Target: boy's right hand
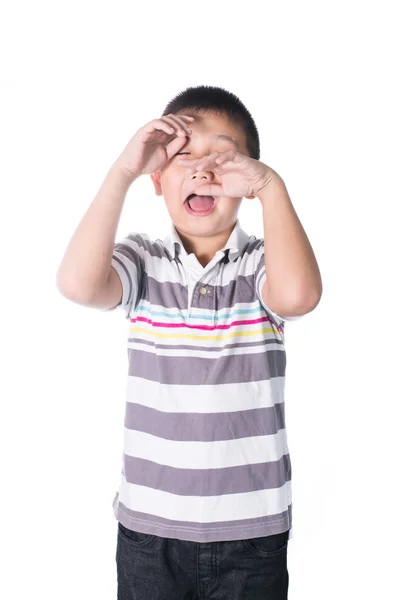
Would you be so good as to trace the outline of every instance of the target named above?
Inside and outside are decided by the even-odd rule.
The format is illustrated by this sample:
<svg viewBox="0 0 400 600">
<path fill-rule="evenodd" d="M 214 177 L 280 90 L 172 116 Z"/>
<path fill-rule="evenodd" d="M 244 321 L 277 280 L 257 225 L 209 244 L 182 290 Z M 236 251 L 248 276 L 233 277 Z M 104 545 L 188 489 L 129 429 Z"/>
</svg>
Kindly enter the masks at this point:
<svg viewBox="0 0 400 600">
<path fill-rule="evenodd" d="M 151 121 L 139 129 L 129 142 L 115 163 L 132 179 L 140 177 L 142 175 L 152 173 L 161 168 L 183 147 L 191 133 L 188 123 L 195 119 L 187 115 L 178 115 L 171 114 Z"/>
</svg>

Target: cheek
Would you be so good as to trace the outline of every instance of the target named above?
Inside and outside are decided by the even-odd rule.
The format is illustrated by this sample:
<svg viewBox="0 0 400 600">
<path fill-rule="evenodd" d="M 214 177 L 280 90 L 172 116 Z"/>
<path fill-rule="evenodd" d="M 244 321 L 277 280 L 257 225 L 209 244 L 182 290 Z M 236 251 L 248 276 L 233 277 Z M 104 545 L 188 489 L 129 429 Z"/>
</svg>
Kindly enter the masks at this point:
<svg viewBox="0 0 400 600">
<path fill-rule="evenodd" d="M 164 168 L 161 182 L 163 189 L 167 190 L 170 194 L 174 192 L 180 194 L 184 180 L 184 174 L 182 170 L 173 165 Z"/>
</svg>

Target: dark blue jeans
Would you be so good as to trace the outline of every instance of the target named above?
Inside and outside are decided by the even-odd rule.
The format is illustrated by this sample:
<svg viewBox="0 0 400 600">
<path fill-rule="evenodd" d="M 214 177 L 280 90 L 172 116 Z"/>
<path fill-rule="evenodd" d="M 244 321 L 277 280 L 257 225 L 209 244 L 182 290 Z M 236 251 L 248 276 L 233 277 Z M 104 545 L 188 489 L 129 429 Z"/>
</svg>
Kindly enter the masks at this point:
<svg viewBox="0 0 400 600">
<path fill-rule="evenodd" d="M 117 600 L 288 600 L 289 575 L 287 569 L 287 561 L 288 531 L 268 536 L 234 541 L 222 541 L 201 543 L 160 537 L 153 535 L 141 533 L 128 529 L 118 522 L 118 534 L 116 554 L 118 589 Z"/>
</svg>

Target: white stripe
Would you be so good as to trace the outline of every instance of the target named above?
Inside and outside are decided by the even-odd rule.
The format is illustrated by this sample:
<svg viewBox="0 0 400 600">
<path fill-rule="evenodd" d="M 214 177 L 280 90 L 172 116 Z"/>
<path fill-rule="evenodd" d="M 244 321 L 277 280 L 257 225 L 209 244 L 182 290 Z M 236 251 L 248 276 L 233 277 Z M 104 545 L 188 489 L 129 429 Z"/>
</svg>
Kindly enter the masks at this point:
<svg viewBox="0 0 400 600">
<path fill-rule="evenodd" d="M 144 486 L 127 483 L 122 475 L 119 493 L 119 500 L 129 509 L 173 520 L 178 522 L 178 529 L 180 521 L 190 521 L 199 523 L 233 521 L 262 517 L 280 513 L 287 510 L 291 502 L 291 482 L 289 481 L 280 488 L 259 490 L 245 493 L 226 494 L 222 496 L 182 496 Z"/>
<path fill-rule="evenodd" d="M 285 377 L 277 377 L 267 380 L 214 385 L 184 385 L 162 384 L 157 381 L 148 380 L 140 377 L 128 376 L 127 381 L 127 402 L 132 401 L 147 407 L 167 412 L 226 413 L 274 406 L 275 404 L 284 402 Z"/>
<path fill-rule="evenodd" d="M 281 429 L 275 434 L 210 442 L 194 441 L 178 441 L 160 438 L 150 434 L 124 427 L 124 450 L 125 454 L 175 468 L 188 469 L 215 469 L 275 461 L 279 460 L 283 455 L 288 453 L 286 429 Z"/>
<path fill-rule="evenodd" d="M 259 327 L 267 330 L 263 333 L 242 336 L 239 341 L 235 336 L 230 337 L 227 331 L 227 338 L 220 340 L 208 339 L 208 336 L 214 337 L 216 334 L 211 331 L 200 331 L 193 329 L 187 329 L 175 330 L 177 335 L 182 334 L 182 337 L 168 338 L 167 336 L 163 338 L 154 337 L 153 333 L 154 329 L 144 323 L 129 327 L 129 336 L 138 338 L 139 336 L 145 342 L 149 342 L 166 343 L 170 346 L 176 345 L 179 346 L 190 344 L 190 351 L 186 348 L 164 348 L 160 345 L 157 349 L 157 356 L 167 356 L 202 357 L 214 360 L 226 356 L 253 354 L 264 354 L 269 350 L 278 350 L 283 351 L 283 346 L 277 342 L 270 342 L 268 346 L 262 345 L 252 347 L 248 346 L 239 346 L 236 348 L 225 348 L 226 344 L 232 344 L 254 342 L 261 342 L 271 337 L 274 341 L 277 337 L 269 323 L 261 323 Z M 126 347 L 154 354 L 154 347 L 137 341 L 128 341 Z M 215 350 L 210 351 L 202 349 L 206 345 L 214 346 Z M 164 327 L 157 327 L 157 333 L 165 332 Z M 141 329 L 148 329 L 148 334 L 147 331 L 134 332 L 138 327 Z M 188 337 L 193 335 L 197 338 Z M 196 344 L 200 345 L 196 349 Z M 251 334 L 248 328 L 247 331 Z"/>
</svg>

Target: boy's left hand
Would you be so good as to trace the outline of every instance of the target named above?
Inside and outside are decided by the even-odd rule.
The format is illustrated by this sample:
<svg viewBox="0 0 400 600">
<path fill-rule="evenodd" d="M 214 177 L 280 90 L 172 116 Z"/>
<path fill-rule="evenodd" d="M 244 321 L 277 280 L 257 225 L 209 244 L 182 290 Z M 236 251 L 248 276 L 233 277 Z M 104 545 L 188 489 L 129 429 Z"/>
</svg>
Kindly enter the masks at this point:
<svg viewBox="0 0 400 600">
<path fill-rule="evenodd" d="M 257 197 L 261 190 L 267 187 L 271 180 L 275 177 L 279 177 L 275 171 L 260 161 L 249 157 L 234 150 L 224 152 L 215 152 L 205 157 L 198 159 L 177 158 L 176 163 L 182 166 L 187 166 L 191 173 L 201 170 L 211 170 L 220 177 L 221 183 L 212 183 L 200 185 L 196 188 L 195 193 L 199 195 L 238 197 L 246 197 L 250 199 Z"/>
</svg>

